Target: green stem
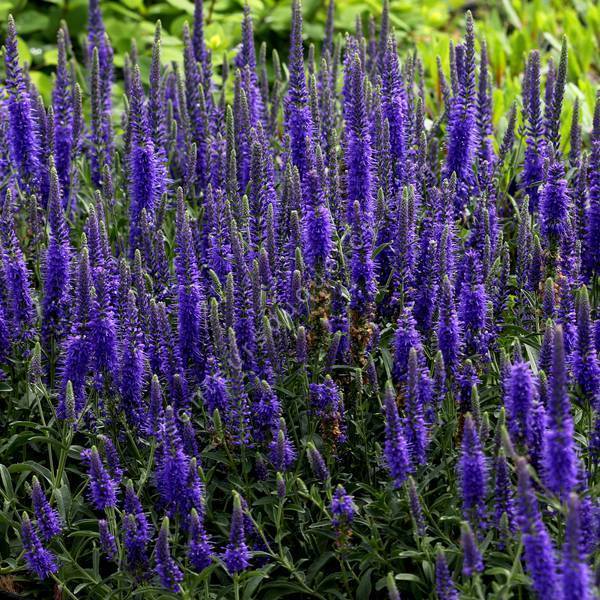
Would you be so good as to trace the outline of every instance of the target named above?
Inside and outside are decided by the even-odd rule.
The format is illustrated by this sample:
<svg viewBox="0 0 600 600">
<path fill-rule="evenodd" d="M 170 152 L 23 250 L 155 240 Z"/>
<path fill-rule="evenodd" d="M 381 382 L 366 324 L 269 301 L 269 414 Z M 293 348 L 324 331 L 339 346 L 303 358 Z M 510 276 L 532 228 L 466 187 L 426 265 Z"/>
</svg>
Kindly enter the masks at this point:
<svg viewBox="0 0 600 600">
<path fill-rule="evenodd" d="M 283 563 L 284 559 L 282 541 L 282 533 L 283 529 L 282 525 L 283 507 L 285 499 L 279 499 L 276 518 L 277 527 L 276 532 L 276 541 L 278 548 L 280 558 Z"/>
<path fill-rule="evenodd" d="M 99 582 L 92 577 L 87 571 L 80 566 L 78 562 L 74 559 L 61 541 L 59 543 L 61 550 L 62 554 L 68 557 L 71 564 L 78 572 L 95 585 L 98 585 Z"/>
<path fill-rule="evenodd" d="M 51 574 L 52 579 L 53 579 L 58 586 L 62 594 L 64 592 L 70 598 L 77 600 L 77 596 L 74 595 L 65 584 L 63 584 L 60 580 L 55 574 Z"/>
<path fill-rule="evenodd" d="M 234 596 L 235 600 L 239 600 L 240 599 L 239 580 L 239 575 L 236 573 L 233 578 L 234 592 Z"/>
<path fill-rule="evenodd" d="M 338 557 L 338 561 L 341 567 L 342 572 L 342 576 L 344 587 L 346 590 L 350 598 L 352 596 L 347 572 L 345 564 L 345 562 L 341 557 Z"/>
<path fill-rule="evenodd" d="M 45 435 L 49 440 L 50 438 L 49 432 L 46 430 L 47 426 L 44 413 L 41 402 L 40 391 L 37 385 L 33 386 L 33 393 L 35 397 L 36 401 L 36 405 L 40 416 L 40 420 L 45 431 Z M 54 471 L 54 463 L 53 458 L 52 445 L 48 443 L 48 457 L 50 470 L 53 474 Z"/>
<path fill-rule="evenodd" d="M 66 422 L 63 424 L 62 439 L 65 439 L 65 429 L 68 428 L 68 433 L 66 436 L 66 443 L 61 449 L 59 459 L 58 467 L 54 483 L 55 488 L 59 488 L 61 484 L 64 471 L 66 465 L 66 461 L 68 457 L 68 453 L 70 449 L 73 436 L 73 430 L 71 426 Z"/>
<path fill-rule="evenodd" d="M 150 474 L 156 447 L 156 440 L 153 436 L 149 453 L 148 459 L 144 473 L 142 477 L 139 482 L 137 491 L 138 495 L 140 494 L 142 489 L 148 478 L 149 472 Z"/>
<path fill-rule="evenodd" d="M 119 546 L 118 550 L 119 558 L 121 558 L 120 543 L 119 544 L 120 537 L 118 529 L 117 530 L 116 516 L 114 507 L 106 507 L 107 522 L 111 533 L 114 536 L 115 540 Z"/>
</svg>

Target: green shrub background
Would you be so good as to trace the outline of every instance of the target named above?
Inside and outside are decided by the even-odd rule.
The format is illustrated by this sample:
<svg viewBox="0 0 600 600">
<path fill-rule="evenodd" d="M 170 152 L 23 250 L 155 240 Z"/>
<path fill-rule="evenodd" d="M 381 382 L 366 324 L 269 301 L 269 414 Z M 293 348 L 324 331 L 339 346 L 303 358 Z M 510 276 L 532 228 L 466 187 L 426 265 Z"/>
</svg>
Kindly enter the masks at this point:
<svg viewBox="0 0 600 600">
<path fill-rule="evenodd" d="M 501 130 L 500 115 L 504 115 L 517 93 L 516 75 L 521 73 L 525 53 L 540 46 L 544 52 L 557 56 L 562 35 L 566 34 L 569 41 L 569 84 L 566 95 L 566 110 L 570 112 L 572 103 L 578 94 L 583 107 L 583 129 L 589 131 L 595 90 L 600 80 L 600 4 L 592 0 L 564 1 L 552 0 L 516 1 L 512 0 L 482 1 L 466 3 L 453 0 L 391 0 L 391 20 L 402 48 L 418 47 L 434 90 L 437 82 L 436 55 L 440 56 L 446 65 L 449 39 L 458 39 L 465 9 L 471 9 L 476 17 L 478 35 L 487 39 L 496 88 L 494 102 L 496 124 Z M 117 84 L 114 91 L 118 101 L 122 95 L 119 83 L 119 69 L 134 39 L 139 51 L 142 70 L 149 68 L 151 44 L 155 23 L 159 18 L 163 26 L 163 58 L 165 62 L 181 60 L 181 32 L 184 22 L 193 20 L 194 4 L 189 0 L 105 0 L 101 2 L 107 29 L 114 47 Z M 61 19 L 67 22 L 75 46 L 80 55 L 87 17 L 87 0 L 0 0 L 0 21 L 4 30 L 8 13 L 14 14 L 21 39 L 22 58 L 31 64 L 32 76 L 45 98 L 49 98 L 56 59 L 55 35 Z M 240 25 L 243 0 L 205 0 L 204 7 L 207 45 L 211 48 L 216 66 L 226 53 L 230 60 L 235 54 L 240 35 Z M 291 0 L 249 0 L 258 40 L 266 42 L 268 55 L 275 47 L 285 62 L 290 24 Z M 358 16 L 367 30 L 369 14 L 379 18 L 382 0 L 341 0 L 336 2 L 335 27 L 339 34 L 352 29 Z M 305 41 L 319 46 L 324 30 L 328 0 L 304 0 Z M 564 113 L 563 124 L 567 126 L 570 116 Z"/>
</svg>

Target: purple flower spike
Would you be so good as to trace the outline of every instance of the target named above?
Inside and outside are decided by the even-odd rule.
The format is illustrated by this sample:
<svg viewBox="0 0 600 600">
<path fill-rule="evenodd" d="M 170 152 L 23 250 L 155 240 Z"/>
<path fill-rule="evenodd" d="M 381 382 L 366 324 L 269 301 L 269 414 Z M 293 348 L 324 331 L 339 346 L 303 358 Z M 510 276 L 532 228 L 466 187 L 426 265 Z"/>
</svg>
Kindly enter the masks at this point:
<svg viewBox="0 0 600 600">
<path fill-rule="evenodd" d="M 205 57 L 207 50 L 204 39 L 204 23 L 203 4 L 203 0 L 194 0 L 194 15 L 193 38 L 193 45 L 196 61 L 202 64 L 204 63 Z"/>
<path fill-rule="evenodd" d="M 577 331 L 575 345 L 571 358 L 574 378 L 584 395 L 593 403 L 600 393 L 600 366 L 598 360 L 597 351 L 594 339 L 590 311 L 590 302 L 587 287 L 583 286 L 580 290 L 577 305 Z"/>
<path fill-rule="evenodd" d="M 407 486 L 407 493 L 410 512 L 416 533 L 420 536 L 424 536 L 426 532 L 426 525 L 423 513 L 421 502 L 419 498 L 419 494 L 414 479 L 409 475 Z"/>
<path fill-rule="evenodd" d="M 266 432 L 271 432 L 275 430 L 282 412 L 280 400 L 266 381 L 260 382 L 256 379 L 256 398 L 253 409 L 253 425 L 254 437 L 256 442 L 270 435 Z"/>
<path fill-rule="evenodd" d="M 60 517 L 56 509 L 51 507 L 37 478 L 34 475 L 32 486 L 32 490 L 31 494 L 34 513 L 37 522 L 37 526 L 40 532 L 46 541 L 50 541 L 54 537 L 61 533 L 62 527 Z"/>
<path fill-rule="evenodd" d="M 585 554 L 582 547 L 582 525 L 581 502 L 576 494 L 571 493 L 568 500 L 568 511 L 566 525 L 565 540 L 562 555 L 562 588 L 564 600 L 589 600 L 593 599 L 592 584 L 592 578 Z"/>
<path fill-rule="evenodd" d="M 200 572 L 212 564 L 212 548 L 204 527 L 203 519 L 195 508 L 191 510 L 189 530 L 188 560 L 195 571 Z"/>
<path fill-rule="evenodd" d="M 467 414 L 465 418 L 459 469 L 463 514 L 471 523 L 475 524 L 485 517 L 486 512 L 485 503 L 487 488 L 487 469 L 486 460 L 472 415 Z"/>
<path fill-rule="evenodd" d="M 168 517 L 164 517 L 155 548 L 155 568 L 162 586 L 168 590 L 177 593 L 181 591 L 180 583 L 183 581 L 183 573 L 177 565 L 170 552 L 169 541 L 169 521 Z"/>
<path fill-rule="evenodd" d="M 64 28 L 60 28 L 57 35 L 57 48 L 58 52 L 55 83 L 52 93 L 52 102 L 54 113 L 54 131 L 56 167 L 61 187 L 64 193 L 63 205 L 66 205 L 66 200 L 69 196 L 71 181 L 71 165 L 73 145 L 74 114 L 73 97 L 73 82 L 68 68 L 67 45 L 70 41 Z"/>
<path fill-rule="evenodd" d="M 307 448 L 307 455 L 313 474 L 319 481 L 324 482 L 328 480 L 330 476 L 330 474 L 322 455 L 317 449 L 311 441 Z"/>
<path fill-rule="evenodd" d="M 439 348 L 442 354 L 445 366 L 451 373 L 455 371 L 459 359 L 460 345 L 460 328 L 455 304 L 453 288 L 447 275 L 443 279 L 439 301 L 439 319 L 437 329 Z"/>
<path fill-rule="evenodd" d="M 332 524 L 334 528 L 339 529 L 349 526 L 355 518 L 357 512 L 357 508 L 351 495 L 347 494 L 345 489 L 340 483 L 334 492 L 331 504 Z"/>
<path fill-rule="evenodd" d="M 296 459 L 296 452 L 293 444 L 288 436 L 285 421 L 282 417 L 279 423 L 279 427 L 269 447 L 270 457 L 272 463 L 277 471 L 282 472 L 288 471 L 293 465 Z"/>
<path fill-rule="evenodd" d="M 525 110 L 525 121 L 526 143 L 524 164 L 521 185 L 525 192 L 529 197 L 529 205 L 531 212 L 537 211 L 539 200 L 539 186 L 543 179 L 543 163 L 545 155 L 544 124 L 541 110 L 540 87 L 540 58 L 539 51 L 535 50 L 530 53 L 525 69 L 523 87 L 523 103 Z"/>
<path fill-rule="evenodd" d="M 44 548 L 27 514 L 25 512 L 22 517 L 21 532 L 21 539 L 27 564 L 30 570 L 34 573 L 41 579 L 45 579 L 54 573 L 58 571 L 59 566 L 55 556 L 48 550 Z"/>
<path fill-rule="evenodd" d="M 351 270 L 351 308 L 358 313 L 367 312 L 375 297 L 375 266 L 372 259 L 374 240 L 373 234 L 374 212 L 374 199 L 371 140 L 367 118 L 365 90 L 366 78 L 359 54 L 350 52 L 346 61 L 344 88 L 344 114 L 346 121 L 346 131 L 345 158 L 347 165 L 347 204 L 346 217 L 352 228 L 351 239 L 352 247 Z"/>
<path fill-rule="evenodd" d="M 183 28 L 184 54 L 185 87 L 188 118 L 186 125 L 189 129 L 196 146 L 196 154 L 191 156 L 195 167 L 195 173 L 188 174 L 195 178 L 201 188 L 205 187 L 210 176 L 207 170 L 207 142 L 209 134 L 209 127 L 206 100 L 203 77 L 196 59 L 190 32 L 186 21 Z"/>
<path fill-rule="evenodd" d="M 71 252 L 69 238 L 69 231 L 63 209 L 59 179 L 56 169 L 50 168 L 50 183 L 48 205 L 48 219 L 50 230 L 48 246 L 44 267 L 44 294 L 42 304 L 42 322 L 41 329 L 44 348 L 49 352 L 53 340 L 61 341 L 66 331 L 66 323 L 68 314 L 70 297 L 69 280 Z"/>
<path fill-rule="evenodd" d="M 562 326 L 558 325 L 554 329 L 551 373 L 548 380 L 547 419 L 547 426 L 544 434 L 543 455 L 543 478 L 545 483 L 550 490 L 564 499 L 573 491 L 577 482 L 578 458 L 574 436 L 574 427 L 571 412 L 571 404 L 567 389 L 567 374 L 565 360 L 565 352 Z"/>
<path fill-rule="evenodd" d="M 458 213 L 463 210 L 474 182 L 473 164 L 475 156 L 477 136 L 476 109 L 475 36 L 473 26 L 473 19 L 469 11 L 466 22 L 466 38 L 464 56 L 463 70 L 458 91 L 458 97 L 453 99 L 448 120 L 448 144 L 446 160 L 443 172 L 443 178 L 449 178 L 455 172 L 457 177 L 458 189 L 455 207 Z"/>
<path fill-rule="evenodd" d="M 8 94 L 7 110 L 8 114 L 8 132 L 10 157 L 17 170 L 19 184 L 24 190 L 35 192 L 38 185 L 40 165 L 38 161 L 39 151 L 39 141 L 36 130 L 31 98 L 26 77 L 19 63 L 17 43 L 17 33 L 13 17 L 9 14 L 5 50 L 6 90 Z"/>
<path fill-rule="evenodd" d="M 558 158 L 553 158 L 548 170 L 548 178 L 541 191 L 540 200 L 541 232 L 550 245 L 556 247 L 563 239 L 566 234 L 566 230 L 569 202 L 567 187 L 567 183 L 564 172 L 564 167 Z"/>
<path fill-rule="evenodd" d="M 92 502 L 98 510 L 104 510 L 115 507 L 117 502 L 117 489 L 114 481 L 106 469 L 97 450 L 96 446 L 93 446 L 89 458 L 89 465 L 88 470 L 90 489 L 90 494 Z"/>
<path fill-rule="evenodd" d="M 57 412 L 59 419 L 70 418 L 80 413 L 84 409 L 86 399 L 85 384 L 91 358 L 91 346 L 89 336 L 92 298 L 91 293 L 92 282 L 88 248 L 84 242 L 79 259 L 75 288 L 75 303 L 70 334 L 66 340 L 64 350 L 64 361 L 62 373 L 61 390 Z M 67 386 L 70 381 L 74 397 L 74 415 L 67 414 L 66 397 Z"/>
<path fill-rule="evenodd" d="M 178 307 L 178 326 L 179 350 L 185 367 L 197 366 L 203 367 L 201 356 L 201 341 L 203 320 L 200 313 L 203 296 L 199 273 L 197 256 L 190 223 L 187 213 L 182 189 L 178 187 L 177 196 L 177 229 L 176 240 L 177 250 L 175 262 L 177 281 Z"/>
<path fill-rule="evenodd" d="M 435 570 L 436 588 L 436 592 L 440 600 L 458 600 L 459 596 L 451 577 L 445 555 L 441 547 L 437 552 Z"/>
<path fill-rule="evenodd" d="M 92 177 L 95 185 L 99 185 L 101 181 L 101 171 L 106 166 L 111 167 L 112 161 L 112 148 L 113 144 L 111 115 L 112 105 L 111 99 L 113 75 L 113 50 L 107 36 L 100 7 L 100 0 L 89 0 L 87 54 L 88 66 L 91 70 L 91 77 L 92 129 L 91 133 L 92 155 L 91 159 Z"/>
<path fill-rule="evenodd" d="M 3 307 L 0 302 L 0 364 L 5 364 L 7 356 L 9 355 L 11 342 L 10 337 L 8 320 Z M 0 380 L 5 376 L 0 370 Z"/>
<path fill-rule="evenodd" d="M 224 562 L 227 569 L 230 573 L 234 574 L 244 570 L 250 565 L 250 552 L 246 540 L 244 522 L 244 516 L 242 508 L 241 499 L 238 493 L 234 492 L 233 508 L 230 533 L 229 543 L 223 556 Z"/>
<path fill-rule="evenodd" d="M 414 465 L 421 465 L 425 463 L 428 440 L 428 433 L 425 423 L 425 401 L 429 400 L 430 382 L 429 376 L 421 369 L 419 356 L 417 349 L 413 347 L 409 353 L 407 383 L 405 397 L 405 414 L 404 431 L 408 444 L 409 454 Z"/>
<path fill-rule="evenodd" d="M 408 476 L 411 468 L 406 439 L 404 433 L 404 429 L 398 411 L 395 392 L 391 382 L 388 382 L 385 391 L 384 399 L 385 417 L 386 422 L 384 456 L 386 463 L 396 489 L 400 488 Z"/>
<path fill-rule="evenodd" d="M 510 478 L 510 472 L 504 451 L 501 447 L 495 461 L 494 512 L 494 520 L 496 527 L 500 530 L 502 517 L 505 513 L 510 526 L 513 523 L 514 513 L 514 497 L 513 487 Z"/>
<path fill-rule="evenodd" d="M 517 509 L 519 526 L 521 530 L 527 571 L 532 580 L 533 589 L 540 598 L 554 598 L 559 597 L 559 587 L 555 554 L 551 539 L 542 520 L 536 496 L 532 488 L 527 463 L 524 458 L 519 458 L 517 462 L 518 482 L 518 500 Z"/>
<path fill-rule="evenodd" d="M 115 537 L 110 531 L 107 521 L 104 519 L 98 520 L 99 540 L 100 547 L 109 560 L 115 560 L 117 553 L 117 549 Z"/>
<path fill-rule="evenodd" d="M 243 11 L 244 13 L 242 24 L 242 41 L 241 48 L 235 60 L 235 66 L 244 72 L 244 80 L 243 85 L 245 89 L 251 115 L 251 122 L 256 125 L 259 119 L 262 119 L 264 109 L 260 92 L 258 77 L 256 71 L 256 54 L 254 42 L 254 36 L 252 19 L 249 5 L 245 3 Z"/>
<path fill-rule="evenodd" d="M 302 32 L 302 7 L 299 0 L 294 0 L 292 7 L 292 25 L 290 42 L 289 79 L 288 91 L 285 100 L 285 120 L 290 139 L 291 156 L 293 163 L 298 169 L 302 181 L 311 167 L 312 163 L 309 145 L 312 138 L 313 125 L 309 105 L 309 98 L 304 67 Z"/>
<path fill-rule="evenodd" d="M 589 176 L 590 180 L 589 189 L 589 205 L 587 209 L 586 222 L 584 263 L 585 271 L 588 276 L 600 274 L 600 91 L 597 95 L 596 100 L 591 138 L 591 150 Z"/>
<path fill-rule="evenodd" d="M 140 217 L 143 210 L 152 216 L 156 204 L 160 196 L 160 183 L 158 179 L 154 144 L 148 122 L 147 108 L 138 65 L 134 69 L 134 75 L 130 93 L 129 124 L 131 135 L 129 162 L 130 176 L 130 252 L 131 256 L 141 243 Z"/>
<path fill-rule="evenodd" d="M 508 426 L 513 442 L 524 443 L 529 437 L 528 425 L 530 412 L 536 396 L 536 390 L 532 374 L 529 365 L 523 362 L 518 362 L 510 367 L 508 378 L 505 384 L 505 404 L 508 420 Z"/>
<path fill-rule="evenodd" d="M 146 549 L 150 539 L 148 532 L 144 530 L 143 524 L 140 524 L 134 514 L 129 513 L 124 516 L 123 531 L 123 542 L 126 568 L 129 572 L 138 574 L 145 573 L 148 565 L 148 559 Z"/>
<path fill-rule="evenodd" d="M 394 340 L 394 359 L 393 372 L 395 381 L 402 384 L 406 383 L 408 371 L 409 357 L 411 348 L 415 348 L 419 353 L 422 347 L 421 338 L 419 333 L 416 328 L 416 323 L 414 319 L 410 305 L 404 306 L 404 308 L 398 320 Z"/>
<path fill-rule="evenodd" d="M 462 282 L 459 301 L 459 317 L 463 330 L 464 342 L 467 353 L 485 355 L 488 348 L 487 317 L 487 296 L 483 280 L 481 263 L 475 250 L 470 250 L 465 254 L 463 268 L 464 282 Z"/>
<path fill-rule="evenodd" d="M 183 443 L 180 435 L 177 421 L 173 408 L 170 406 L 165 409 L 158 435 L 158 446 L 156 460 L 156 470 L 155 477 L 158 490 L 163 502 L 171 508 L 176 508 L 185 496 L 187 486 L 190 461 L 183 448 Z"/>
<path fill-rule="evenodd" d="M 462 573 L 467 577 L 483 571 L 484 566 L 482 556 L 477 544 L 475 537 L 468 523 L 464 522 L 461 527 L 461 544 L 463 551 L 463 564 Z"/>
<path fill-rule="evenodd" d="M 209 367 L 209 371 L 205 377 L 202 386 L 202 395 L 208 414 L 212 415 L 216 409 L 222 415 L 226 415 L 230 406 L 231 400 L 227 386 L 227 381 L 222 375 L 216 361 L 212 360 L 208 363 Z"/>
<path fill-rule="evenodd" d="M 29 271 L 26 264 L 25 258 L 15 231 L 14 210 L 11 190 L 7 189 L 5 198 L 0 217 L 2 221 L 0 228 L 0 251 L 3 267 L 3 280 L 7 294 L 8 306 L 10 310 L 9 314 L 14 328 L 13 335 L 17 340 L 24 340 L 31 336 L 32 330 L 36 317 L 35 305 L 32 294 Z"/>
<path fill-rule="evenodd" d="M 407 182 L 408 167 L 407 160 L 407 115 L 406 96 L 395 37 L 391 36 L 386 39 L 380 37 L 380 42 L 385 51 L 382 57 L 382 106 L 384 117 L 388 119 L 389 127 L 390 150 L 393 160 L 393 179 L 394 191 L 398 192 L 401 186 Z"/>
<path fill-rule="evenodd" d="M 320 422 L 320 426 L 324 436 L 330 441 L 337 443 L 343 443 L 346 439 L 346 424 L 344 418 L 344 405 L 341 393 L 338 387 L 328 374 L 323 384 L 310 383 L 310 390 L 311 406 L 313 410 Z"/>
<path fill-rule="evenodd" d="M 124 327 L 120 351 L 119 382 L 119 390 L 121 395 L 122 407 L 129 423 L 136 428 L 144 425 L 145 418 L 142 398 L 145 376 L 145 361 L 146 357 L 143 344 L 143 338 L 139 323 L 140 319 L 134 291 L 128 290 L 123 323 Z"/>
<path fill-rule="evenodd" d="M 493 132 L 493 126 L 492 122 L 493 110 L 489 72 L 487 44 L 484 39 L 481 44 L 481 54 L 478 87 L 477 102 L 477 121 L 479 146 L 477 152 L 477 156 L 481 166 L 486 165 L 487 169 L 486 178 L 491 174 L 496 159 L 491 135 Z"/>
<path fill-rule="evenodd" d="M 306 212 L 304 216 L 303 239 L 304 256 L 310 273 L 314 276 L 321 277 L 325 275 L 333 245 L 333 221 L 323 192 L 322 185 L 315 170 L 313 169 L 307 174 L 309 191 Z"/>
<path fill-rule="evenodd" d="M 104 268 L 98 267 L 96 274 L 95 286 L 91 291 L 90 329 L 91 367 L 97 387 L 101 389 L 106 385 L 110 390 L 117 380 L 118 370 L 117 341 L 117 328 L 110 300 L 110 282 L 108 273 Z"/>
</svg>

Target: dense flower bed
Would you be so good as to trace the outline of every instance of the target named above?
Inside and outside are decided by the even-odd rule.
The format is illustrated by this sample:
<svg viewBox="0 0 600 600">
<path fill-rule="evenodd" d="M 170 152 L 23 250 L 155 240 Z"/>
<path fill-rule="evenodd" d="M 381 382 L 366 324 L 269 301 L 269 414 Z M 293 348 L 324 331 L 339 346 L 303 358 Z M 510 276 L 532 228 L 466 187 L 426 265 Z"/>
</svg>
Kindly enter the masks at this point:
<svg viewBox="0 0 600 600">
<path fill-rule="evenodd" d="M 255 52 L 250 9 L 243 12 L 243 41 L 232 64 L 217 65 L 204 44 L 201 0 L 192 29 L 185 27 L 183 64 L 161 65 L 161 29 L 158 23 L 147 88 L 134 52 L 123 66 L 126 99 L 122 113 L 112 107 L 113 54 L 97 0 L 90 1 L 86 56 L 77 63 L 64 25 L 58 33 L 58 61 L 51 105 L 46 107 L 18 57 L 15 24 L 9 19 L 0 115 L 1 243 L 0 283 L 1 443 L 0 588 L 40 597 L 89 598 L 280 598 L 427 598 L 493 598 L 592 599 L 600 529 L 598 490 L 600 348 L 600 100 L 588 142 L 575 104 L 569 141 L 560 138 L 568 62 L 566 39 L 557 65 L 542 65 L 538 51 L 525 58 L 521 101 L 509 110 L 499 137 L 492 123 L 492 92 L 485 40 L 478 40 L 468 13 L 464 40 L 450 47 L 450 65 L 439 64 L 440 89 L 430 90 L 417 52 L 400 60 L 386 5 L 379 26 L 334 40 L 332 2 L 323 46 L 303 52 L 301 4 L 294 2 L 288 67 Z"/>
</svg>

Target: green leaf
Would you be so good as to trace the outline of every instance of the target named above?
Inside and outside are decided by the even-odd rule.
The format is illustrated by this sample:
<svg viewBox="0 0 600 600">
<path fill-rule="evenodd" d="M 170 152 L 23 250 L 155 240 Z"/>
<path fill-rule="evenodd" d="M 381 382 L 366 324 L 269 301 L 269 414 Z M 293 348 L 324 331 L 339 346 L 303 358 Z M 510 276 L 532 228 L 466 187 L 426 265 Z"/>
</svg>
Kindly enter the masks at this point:
<svg viewBox="0 0 600 600">
<path fill-rule="evenodd" d="M 166 0 L 171 6 L 186 13 L 190 15 L 194 15 L 194 4 L 188 0 Z"/>
<path fill-rule="evenodd" d="M 249 578 L 245 584 L 244 588 L 244 592 L 243 596 L 244 600 L 251 600 L 254 598 L 254 594 L 256 590 L 263 580 L 269 578 L 269 573 L 261 571 Z"/>
<path fill-rule="evenodd" d="M 134 10 L 136 10 L 140 11 L 144 9 L 144 4 L 143 0 L 121 0 L 122 3 L 126 5 L 129 9 Z"/>
<path fill-rule="evenodd" d="M 23 38 L 18 37 L 17 40 L 18 46 L 18 50 L 19 58 L 22 63 L 26 63 L 31 64 L 31 53 L 28 46 L 27 42 L 22 39 Z"/>
<path fill-rule="evenodd" d="M 321 572 L 323 568 L 331 559 L 335 557 L 335 553 L 329 551 L 320 555 L 311 565 L 309 570 L 307 574 L 307 582 L 312 582 L 317 574 Z"/>
<path fill-rule="evenodd" d="M 12 484 L 12 480 L 9 472 L 7 468 L 4 464 L 0 464 L 0 478 L 2 482 L 5 494 L 8 500 L 12 500 L 15 496 L 14 493 L 14 489 Z"/>
<path fill-rule="evenodd" d="M 371 596 L 372 589 L 371 574 L 374 570 L 374 568 L 370 568 L 365 572 L 361 578 L 358 586 L 356 592 L 356 596 L 357 600 L 368 600 Z"/>
<path fill-rule="evenodd" d="M 47 468 L 36 462 L 32 461 L 27 461 L 23 463 L 17 463 L 12 465 L 7 469 L 11 473 L 34 472 L 43 477 L 49 482 L 52 482 L 52 476 L 51 472 Z"/>
<path fill-rule="evenodd" d="M 49 16 L 36 10 L 27 10 L 17 16 L 16 21 L 17 30 L 21 36 L 35 32 L 43 31 L 48 28 L 50 21 Z"/>
<path fill-rule="evenodd" d="M 502 6 L 511 24 L 514 28 L 518 30 L 522 29 L 522 24 L 516 12 L 513 7 L 511 0 L 502 0 Z"/>
</svg>

